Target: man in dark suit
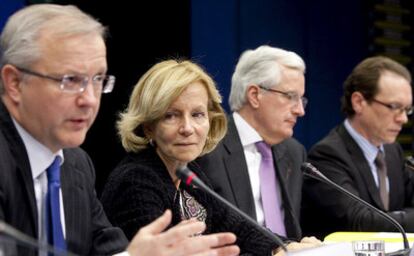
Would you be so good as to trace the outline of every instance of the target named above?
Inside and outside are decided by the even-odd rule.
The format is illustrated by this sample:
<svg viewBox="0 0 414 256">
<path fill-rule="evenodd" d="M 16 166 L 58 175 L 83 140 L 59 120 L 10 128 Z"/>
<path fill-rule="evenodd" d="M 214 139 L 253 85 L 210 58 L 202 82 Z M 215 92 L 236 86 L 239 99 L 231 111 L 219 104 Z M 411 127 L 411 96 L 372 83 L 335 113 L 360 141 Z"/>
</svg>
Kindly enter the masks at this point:
<svg viewBox="0 0 414 256">
<path fill-rule="evenodd" d="M 309 161 L 334 182 L 381 210 L 386 212 L 403 226 L 406 231 L 413 232 L 414 228 L 414 177 L 412 172 L 405 169 L 403 152 L 399 144 L 394 141 L 413 110 L 412 103 L 411 77 L 409 71 L 397 62 L 385 57 L 373 57 L 366 59 L 356 66 L 344 83 L 344 94 L 342 98 L 342 111 L 348 116 L 343 123 L 334 129 L 311 149 L 308 156 Z M 322 183 L 311 179 L 304 179 L 303 200 L 302 227 L 307 234 L 312 234 L 322 237 L 334 231 L 396 231 L 395 227 L 379 215 L 349 197 Z"/>
<path fill-rule="evenodd" d="M 157 220 L 139 231 L 128 246 L 128 242 L 120 229 L 111 226 L 94 191 L 95 170 L 87 154 L 78 147 L 83 141 L 89 128 L 93 123 L 99 108 L 101 93 L 111 92 L 114 84 L 114 77 L 107 75 L 106 51 L 103 25 L 73 6 L 48 5 L 49 4 L 33 5 L 21 10 L 10 17 L 0 37 L 1 59 L 0 57 L 1 81 L 0 81 L 1 102 L 0 102 L 0 219 L 32 237 L 37 238 L 40 243 L 52 242 L 57 247 L 83 255 L 110 255 L 118 252 L 124 255 L 192 255 L 196 253 L 219 253 L 219 255 L 230 255 L 238 252 L 237 246 L 222 247 L 224 244 L 235 242 L 234 234 L 220 234 L 194 237 L 191 235 L 202 232 L 206 225 L 198 222 L 186 223 L 162 232 L 171 222 L 171 213 L 168 211 Z M 60 171 L 60 187 L 57 186 L 55 201 L 49 203 L 49 198 L 52 198 L 51 187 L 59 183 L 59 180 L 51 185 L 52 176 L 48 177 L 51 169 Z M 19 246 L 16 255 L 33 255 Z M 56 201 L 61 204 L 54 207 Z M 50 168 L 52 162 L 57 164 Z"/>
<path fill-rule="evenodd" d="M 216 191 L 247 214 L 275 232 L 293 239 L 298 239 L 302 238 L 299 220 L 301 197 L 302 175 L 300 167 L 305 160 L 306 152 L 303 146 L 291 137 L 297 118 L 303 116 L 307 100 L 303 96 L 305 91 L 304 84 L 304 77 L 305 65 L 302 59 L 295 53 L 267 46 L 262 46 L 254 50 L 248 50 L 242 54 L 233 75 L 229 102 L 233 113 L 229 118 L 227 134 L 214 151 L 199 159 L 201 167 L 210 179 Z M 276 216 L 275 211 L 267 213 L 264 206 L 267 202 L 263 201 L 263 181 L 259 175 L 262 156 L 256 146 L 258 141 L 264 141 L 271 149 L 273 160 L 273 169 L 275 182 L 271 184 L 278 198 L 270 203 L 276 206 L 280 212 L 282 225 L 279 229 L 273 229 L 269 226 L 266 215 Z"/>
</svg>

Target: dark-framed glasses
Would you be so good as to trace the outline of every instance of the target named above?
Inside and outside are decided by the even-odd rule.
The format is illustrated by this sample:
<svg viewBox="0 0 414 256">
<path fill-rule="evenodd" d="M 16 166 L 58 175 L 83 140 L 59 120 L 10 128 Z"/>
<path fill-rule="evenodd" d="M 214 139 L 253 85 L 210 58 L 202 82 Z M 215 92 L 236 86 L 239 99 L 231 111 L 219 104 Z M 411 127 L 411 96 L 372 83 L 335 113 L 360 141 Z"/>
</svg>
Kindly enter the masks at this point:
<svg viewBox="0 0 414 256">
<path fill-rule="evenodd" d="M 402 105 L 398 103 L 386 103 L 378 100 L 374 98 L 372 98 L 371 101 L 379 104 L 386 107 L 387 108 L 393 112 L 397 114 L 401 114 L 404 113 L 408 116 L 412 115 L 414 111 L 414 106 L 411 106 L 405 107 Z"/>
<path fill-rule="evenodd" d="M 300 100 L 301 101 L 303 108 L 304 109 L 305 109 L 308 103 L 308 99 L 306 97 L 300 96 L 295 92 L 289 92 L 291 91 L 286 92 L 274 89 L 268 88 L 262 86 L 258 86 L 262 89 L 266 91 L 272 92 L 280 94 L 286 98 L 293 104 L 299 104 Z"/>
<path fill-rule="evenodd" d="M 90 79 L 91 79 L 93 86 L 95 92 L 104 93 L 111 93 L 115 84 L 115 76 L 109 75 L 96 75 L 91 78 L 86 75 L 67 75 L 69 74 L 64 75 L 60 78 L 47 75 L 43 74 L 24 68 L 16 67 L 19 71 L 29 75 L 51 80 L 59 83 L 59 87 L 63 92 L 72 93 L 82 93 L 86 88 L 88 84 Z"/>
</svg>

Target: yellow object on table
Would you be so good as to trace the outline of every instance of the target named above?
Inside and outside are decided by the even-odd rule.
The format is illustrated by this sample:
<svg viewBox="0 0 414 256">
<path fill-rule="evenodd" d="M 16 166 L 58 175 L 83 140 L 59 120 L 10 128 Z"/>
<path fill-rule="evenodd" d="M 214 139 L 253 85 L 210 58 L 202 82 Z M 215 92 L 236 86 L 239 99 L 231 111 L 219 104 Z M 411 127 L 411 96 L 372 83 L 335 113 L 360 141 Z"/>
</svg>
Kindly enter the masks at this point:
<svg viewBox="0 0 414 256">
<path fill-rule="evenodd" d="M 396 251 L 404 248 L 403 243 L 403 239 L 401 233 L 395 232 L 334 232 L 325 237 L 324 242 L 328 244 L 330 243 L 345 242 L 359 241 L 370 240 L 383 240 L 385 243 L 385 253 Z M 410 247 L 414 241 L 414 233 L 407 233 L 407 237 L 409 241 Z"/>
</svg>

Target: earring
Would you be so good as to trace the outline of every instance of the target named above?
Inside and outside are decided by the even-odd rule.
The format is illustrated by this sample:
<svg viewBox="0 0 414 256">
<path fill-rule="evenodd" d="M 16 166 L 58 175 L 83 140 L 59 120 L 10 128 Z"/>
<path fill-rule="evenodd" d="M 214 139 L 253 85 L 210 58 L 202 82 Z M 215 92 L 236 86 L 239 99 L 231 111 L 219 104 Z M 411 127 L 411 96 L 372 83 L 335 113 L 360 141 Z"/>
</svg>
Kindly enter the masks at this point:
<svg viewBox="0 0 414 256">
<path fill-rule="evenodd" d="M 152 138 L 149 139 L 149 144 L 152 146 L 154 146 L 154 143 Z"/>
</svg>

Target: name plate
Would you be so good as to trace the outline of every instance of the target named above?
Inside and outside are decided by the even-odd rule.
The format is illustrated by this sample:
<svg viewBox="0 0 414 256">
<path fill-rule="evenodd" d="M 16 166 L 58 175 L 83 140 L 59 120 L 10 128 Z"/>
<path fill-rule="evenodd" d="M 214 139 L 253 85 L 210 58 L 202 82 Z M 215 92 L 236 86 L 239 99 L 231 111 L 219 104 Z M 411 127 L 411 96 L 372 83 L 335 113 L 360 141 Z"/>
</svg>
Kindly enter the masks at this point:
<svg viewBox="0 0 414 256">
<path fill-rule="evenodd" d="M 285 255 L 292 256 L 316 256 L 314 255 L 321 256 L 355 256 L 355 255 L 352 248 L 352 243 L 350 242 L 340 242 L 342 243 L 337 243 L 327 244 L 317 247 L 302 250 L 291 252 L 289 252 Z"/>
</svg>

